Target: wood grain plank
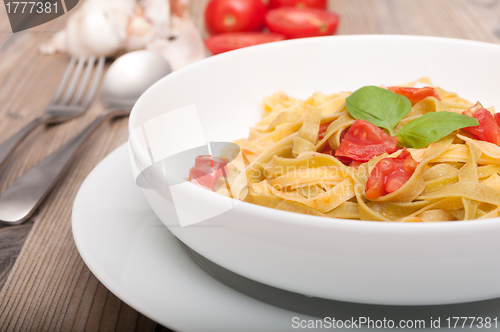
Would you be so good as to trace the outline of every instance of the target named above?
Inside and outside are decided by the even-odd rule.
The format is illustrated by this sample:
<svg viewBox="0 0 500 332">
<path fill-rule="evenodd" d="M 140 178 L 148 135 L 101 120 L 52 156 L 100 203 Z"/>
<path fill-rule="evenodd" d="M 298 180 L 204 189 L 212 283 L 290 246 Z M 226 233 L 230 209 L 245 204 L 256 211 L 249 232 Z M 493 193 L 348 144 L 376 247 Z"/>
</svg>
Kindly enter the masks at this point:
<svg viewBox="0 0 500 332">
<path fill-rule="evenodd" d="M 8 275 L 13 266 L 33 225 L 33 222 L 29 222 L 17 227 L 0 226 L 0 290 L 7 280 Z"/>
<path fill-rule="evenodd" d="M 496 0 L 461 0 L 461 4 L 475 19 L 476 24 L 480 25 L 486 30 L 492 32 L 495 38 L 497 43 L 500 43 L 500 1 Z"/>
<path fill-rule="evenodd" d="M 77 184 L 61 182 L 55 190 L 60 194 L 44 203 L 61 202 L 51 206 L 50 214 L 39 213 L 34 216 L 33 222 L 17 228 L 17 233 L 25 235 L 16 241 L 24 240 L 33 223 L 51 223 L 51 230 L 39 236 L 30 237 L 24 249 L 26 259 L 31 260 L 32 264 L 19 266 L 16 270 L 22 275 L 1 290 L 19 295 L 5 297 L 0 294 L 0 312 L 1 330 L 23 331 L 86 330 L 98 328 L 102 322 L 104 330 L 109 329 L 109 318 L 97 320 L 101 311 L 95 308 L 108 308 L 106 317 L 118 317 L 122 305 L 104 307 L 110 294 L 87 269 L 75 248 L 70 229 L 70 215 L 72 202 L 79 186 L 93 166 L 83 168 L 73 164 L 72 173 L 81 180 Z M 68 62 L 67 55 L 43 56 L 37 52 L 38 45 L 48 38 L 64 24 L 58 20 L 33 29 L 37 31 L 14 34 L 7 48 L 0 53 L 0 113 L 0 141 L 4 140 L 41 113 L 50 99 Z M 62 144 L 94 119 L 103 109 L 97 100 L 91 109 L 83 117 L 61 125 L 39 128 L 23 142 L 15 152 L 12 159 L 0 170 L 0 190 L 4 190 L 12 181 Z M 97 134 L 89 143 L 97 143 L 100 137 L 106 137 L 105 141 L 100 143 L 101 155 L 89 157 L 95 164 L 127 138 L 126 121 L 121 120 L 104 125 L 101 134 Z M 131 326 L 140 326 L 142 331 L 153 330 L 158 325 L 135 311 L 135 320 Z M 9 267 L 2 270 L 6 275 L 21 248 L 10 245 Z M 12 242 L 15 227 L 8 232 Z M 87 161 L 83 156 L 82 163 L 86 165 Z M 93 292 L 93 286 L 99 291 Z M 55 242 L 53 235 L 58 235 Z"/>
<path fill-rule="evenodd" d="M 477 17 L 474 13 L 474 7 L 464 4 L 465 0 L 421 0 L 417 1 L 405 0 L 383 0 L 375 1 L 353 0 L 349 1 L 341 0 L 330 0 L 329 4 L 331 9 L 339 13 L 341 17 L 338 34 L 387 34 L 422 35 L 469 39 L 490 42 L 496 42 L 497 40 L 493 32 L 489 30 L 485 25 L 477 24 Z M 500 15 L 496 18 L 490 18 L 494 20 L 500 19 Z"/>
</svg>

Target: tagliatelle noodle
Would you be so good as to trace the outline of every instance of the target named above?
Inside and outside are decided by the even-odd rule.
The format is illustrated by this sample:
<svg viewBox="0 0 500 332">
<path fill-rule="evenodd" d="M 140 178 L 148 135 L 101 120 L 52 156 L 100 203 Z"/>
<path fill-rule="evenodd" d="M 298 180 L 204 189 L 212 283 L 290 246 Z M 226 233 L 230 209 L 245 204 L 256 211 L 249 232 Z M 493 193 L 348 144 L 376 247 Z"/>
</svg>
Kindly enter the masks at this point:
<svg viewBox="0 0 500 332">
<path fill-rule="evenodd" d="M 481 152 L 470 143 L 468 143 L 469 150 L 470 154 L 468 159 L 464 166 L 459 170 L 459 183 L 468 183 L 466 182 L 478 183 L 477 160 Z M 464 212 L 464 219 L 466 220 L 475 219 L 478 209 L 479 202 L 470 199 L 465 197 L 461 197 L 463 202 L 465 211 Z"/>
<path fill-rule="evenodd" d="M 347 178 L 339 184 L 328 191 L 314 196 L 314 197 L 307 198 L 297 192 L 285 192 L 276 189 L 269 185 L 266 180 L 253 184 L 253 191 L 266 194 L 271 193 L 286 200 L 293 201 L 301 203 L 318 211 L 324 213 L 332 210 L 349 199 L 355 196 L 354 189 L 354 180 Z"/>
<path fill-rule="evenodd" d="M 302 119 L 302 115 L 295 111 L 289 110 L 291 111 L 285 111 L 279 114 L 271 123 L 265 131 L 266 133 L 269 132 L 273 131 L 276 127 L 282 124 L 296 122 Z"/>
<path fill-rule="evenodd" d="M 275 156 L 282 155 L 291 154 L 293 146 L 293 138 L 297 135 L 295 133 L 272 145 L 269 149 L 258 156 L 242 171 L 240 173 L 230 185 L 231 189 L 232 197 L 243 201 L 248 193 L 247 189 L 251 186 L 253 182 L 258 181 L 264 173 L 264 169 L 261 164 L 264 163 Z"/>
<path fill-rule="evenodd" d="M 341 170 L 336 167 L 323 166 L 315 168 L 304 168 L 291 171 L 284 174 L 269 181 L 270 186 L 284 188 L 288 186 L 308 184 L 322 182 L 330 182 L 334 181 L 337 182 L 341 181 L 345 179 L 345 175 L 343 175 Z"/>
<path fill-rule="evenodd" d="M 493 174 L 485 180 L 483 181 L 482 182 L 482 183 L 491 187 L 495 189 L 500 190 L 500 176 L 497 174 Z"/>
<path fill-rule="evenodd" d="M 358 204 L 356 203 L 347 201 L 336 208 L 326 213 L 325 214 L 326 217 L 334 218 L 355 219 L 359 219 L 359 213 Z"/>
<path fill-rule="evenodd" d="M 448 197 L 454 197 L 467 198 L 481 202 L 492 204 L 500 207 L 500 196 L 498 190 L 486 185 L 481 183 L 469 182 L 464 182 L 462 183 L 456 183 L 442 189 L 434 193 L 429 194 L 424 196 L 420 196 L 421 199 L 427 200 L 431 200 Z"/>
<path fill-rule="evenodd" d="M 327 138 L 328 140 L 328 144 L 334 149 L 338 149 L 340 142 L 340 138 L 344 130 L 349 128 L 353 124 L 355 120 L 351 117 L 347 111 L 346 111 L 344 115 L 337 120 L 335 124 L 333 122 L 328 128 L 324 139 Z"/>
<path fill-rule="evenodd" d="M 236 141 L 241 149 L 240 156 L 228 165 L 227 179 L 231 190 L 217 179 L 217 192 L 254 204 L 286 211 L 331 218 L 357 219 L 378 221 L 427 222 L 479 219 L 498 217 L 500 209 L 500 146 L 474 138 L 463 130 L 456 131 L 423 149 L 407 149 L 418 164 L 408 181 L 396 191 L 369 201 L 365 194 L 367 180 L 374 167 L 381 159 L 398 157 L 400 150 L 390 155 L 383 154 L 361 164 L 357 169 L 344 164 L 340 160 L 329 154 L 321 153 L 329 145 L 334 151 L 339 147 L 343 134 L 356 120 L 346 111 L 345 100 L 351 93 L 344 92 L 328 95 L 316 93 L 302 101 L 280 92 L 264 99 L 264 116 L 250 131 L 249 138 Z M 441 88 L 434 87 L 441 98 L 428 97 L 416 103 L 411 110 L 395 127 L 396 133 L 409 122 L 431 112 L 449 112 L 462 113 L 475 104 Z M 411 87 L 416 84 L 433 85 L 427 77 L 402 85 Z M 319 140 L 318 131 L 321 124 L 330 124 Z"/>
<path fill-rule="evenodd" d="M 322 111 L 317 107 L 311 105 L 307 105 L 304 117 L 301 128 L 297 137 L 294 138 L 294 147 L 292 153 L 296 156 L 304 152 L 309 151 L 316 151 L 314 143 L 317 141 L 319 129 L 321 123 L 321 119 Z"/>
<path fill-rule="evenodd" d="M 327 119 L 332 120 L 325 133 L 323 138 L 317 142 L 315 146 L 316 150 L 322 148 L 332 135 L 336 134 L 335 133 L 343 131 L 343 129 L 349 127 L 354 121 L 347 111 L 343 111 L 345 112 L 338 113 L 336 119 Z M 326 121 L 323 123 L 327 123 L 331 121 Z"/>
<path fill-rule="evenodd" d="M 309 215 L 313 215 L 317 216 L 326 217 L 326 215 L 314 209 L 299 203 L 292 201 L 283 200 L 282 202 L 275 207 L 276 209 L 291 212 Z"/>
</svg>

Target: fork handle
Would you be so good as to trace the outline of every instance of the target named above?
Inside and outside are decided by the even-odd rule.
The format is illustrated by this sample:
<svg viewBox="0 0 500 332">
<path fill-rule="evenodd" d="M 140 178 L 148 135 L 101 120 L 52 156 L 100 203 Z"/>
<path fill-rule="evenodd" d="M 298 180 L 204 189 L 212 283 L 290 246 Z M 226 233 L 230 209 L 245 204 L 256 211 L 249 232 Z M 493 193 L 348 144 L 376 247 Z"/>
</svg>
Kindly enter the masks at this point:
<svg viewBox="0 0 500 332">
<path fill-rule="evenodd" d="M 0 146 L 0 166 L 2 166 L 12 153 L 13 151 L 26 136 L 34 129 L 39 125 L 47 122 L 48 118 L 44 116 L 40 116 L 32 121 L 26 125 L 20 130 L 15 134 L 3 142 Z"/>
<path fill-rule="evenodd" d="M 112 114 L 107 112 L 97 118 L 87 127 L 80 133 L 44 159 L 30 169 L 12 183 L 0 197 L 0 222 L 7 225 L 21 224 L 29 218 L 50 191 L 76 155 L 76 153 L 82 144 L 97 127 Z"/>
</svg>

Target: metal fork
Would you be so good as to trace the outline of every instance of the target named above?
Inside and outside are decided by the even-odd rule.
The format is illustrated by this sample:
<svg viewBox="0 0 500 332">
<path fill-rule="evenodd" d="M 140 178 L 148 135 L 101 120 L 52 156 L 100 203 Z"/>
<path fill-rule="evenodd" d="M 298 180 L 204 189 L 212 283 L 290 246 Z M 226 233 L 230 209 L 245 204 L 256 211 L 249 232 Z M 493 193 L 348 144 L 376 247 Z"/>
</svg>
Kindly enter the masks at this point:
<svg viewBox="0 0 500 332">
<path fill-rule="evenodd" d="M 26 125 L 15 134 L 0 144 L 0 166 L 2 166 L 19 143 L 34 129 L 39 125 L 44 124 L 56 124 L 64 122 L 79 116 L 87 110 L 94 98 L 103 72 L 105 58 L 92 56 L 88 58 L 82 56 L 78 60 L 74 57 L 72 57 L 60 82 L 52 99 L 42 115 Z M 92 74 L 94 67 L 96 67 L 93 77 Z M 92 82 L 88 85 L 92 76 Z"/>
</svg>

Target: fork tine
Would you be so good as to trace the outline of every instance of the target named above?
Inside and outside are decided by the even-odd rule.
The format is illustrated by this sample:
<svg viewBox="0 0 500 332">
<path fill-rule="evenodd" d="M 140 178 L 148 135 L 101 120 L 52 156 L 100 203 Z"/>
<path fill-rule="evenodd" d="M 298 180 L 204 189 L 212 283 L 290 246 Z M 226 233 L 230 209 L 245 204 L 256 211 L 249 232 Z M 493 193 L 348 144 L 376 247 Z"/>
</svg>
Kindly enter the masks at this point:
<svg viewBox="0 0 500 332">
<path fill-rule="evenodd" d="M 69 84 L 64 95 L 59 103 L 63 105 L 67 103 L 73 94 L 75 89 L 81 73 L 86 60 L 84 56 L 81 56 L 78 61 L 77 66 L 73 74 Z"/>
<path fill-rule="evenodd" d="M 87 87 L 94 65 L 96 59 L 95 56 L 91 56 L 87 62 L 86 68 L 82 79 L 72 100 L 71 105 L 75 105 L 79 103 L 82 96 Z"/>
<path fill-rule="evenodd" d="M 85 108 L 87 108 L 93 100 L 95 96 L 103 71 L 105 62 L 105 57 L 101 56 L 98 61 L 94 76 L 90 84 L 89 91 L 82 105 Z"/>
<path fill-rule="evenodd" d="M 54 104 L 61 96 L 62 93 L 71 73 L 73 70 L 76 62 L 76 58 L 72 57 L 58 86 L 55 93 L 54 94 L 50 104 Z"/>
</svg>

